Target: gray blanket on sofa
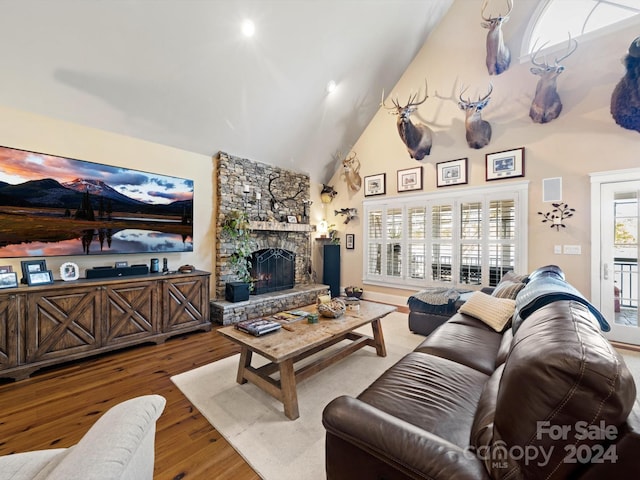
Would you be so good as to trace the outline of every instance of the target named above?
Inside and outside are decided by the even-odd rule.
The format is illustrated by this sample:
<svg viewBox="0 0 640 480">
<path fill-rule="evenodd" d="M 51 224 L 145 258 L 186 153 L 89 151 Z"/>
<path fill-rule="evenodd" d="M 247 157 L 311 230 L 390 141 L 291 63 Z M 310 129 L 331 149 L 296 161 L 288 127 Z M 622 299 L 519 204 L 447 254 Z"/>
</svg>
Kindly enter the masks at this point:
<svg viewBox="0 0 640 480">
<path fill-rule="evenodd" d="M 530 315 L 538 309 L 550 303 L 561 300 L 573 300 L 581 303 L 588 307 L 599 323 L 602 331 L 610 331 L 610 326 L 599 310 L 594 307 L 580 292 L 564 280 L 564 274 L 548 267 L 543 267 L 543 268 L 531 275 L 526 287 L 520 292 L 516 298 L 516 305 L 513 320 L 513 332 L 515 333 L 523 321 Z"/>
</svg>

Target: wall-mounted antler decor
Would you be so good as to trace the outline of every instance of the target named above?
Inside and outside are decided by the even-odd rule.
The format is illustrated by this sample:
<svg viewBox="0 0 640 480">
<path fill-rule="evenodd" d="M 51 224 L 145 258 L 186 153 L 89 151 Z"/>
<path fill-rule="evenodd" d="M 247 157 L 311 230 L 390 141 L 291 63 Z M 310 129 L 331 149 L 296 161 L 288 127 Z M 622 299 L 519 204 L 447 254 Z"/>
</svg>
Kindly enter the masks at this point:
<svg viewBox="0 0 640 480">
<path fill-rule="evenodd" d="M 560 227 L 565 228 L 567 227 L 563 223 L 565 219 L 572 217 L 575 210 L 574 208 L 569 208 L 567 203 L 552 203 L 553 209 L 549 212 L 545 213 L 541 212 L 537 212 L 544 217 L 542 223 L 550 222 L 551 223 L 550 227 L 553 228 L 555 227 L 558 232 Z"/>
</svg>

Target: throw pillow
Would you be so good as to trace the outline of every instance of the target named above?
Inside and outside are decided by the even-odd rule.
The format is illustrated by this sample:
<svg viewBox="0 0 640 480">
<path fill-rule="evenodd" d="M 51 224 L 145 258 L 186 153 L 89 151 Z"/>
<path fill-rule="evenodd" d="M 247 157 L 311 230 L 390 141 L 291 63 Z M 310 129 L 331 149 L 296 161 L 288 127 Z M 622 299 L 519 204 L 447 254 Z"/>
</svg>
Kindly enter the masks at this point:
<svg viewBox="0 0 640 480">
<path fill-rule="evenodd" d="M 515 300 L 504 298 L 498 298 L 476 290 L 470 297 L 460 308 L 459 312 L 469 315 L 482 321 L 497 332 L 502 332 L 511 319 L 515 309 Z"/>
<path fill-rule="evenodd" d="M 501 281 L 495 288 L 492 293 L 492 296 L 499 298 L 506 298 L 514 300 L 519 292 L 527 285 L 525 283 L 509 281 Z"/>
<path fill-rule="evenodd" d="M 527 283 L 529 279 L 528 275 L 519 275 L 512 271 L 509 271 L 504 274 L 499 283 L 506 281 L 514 282 Z"/>
</svg>

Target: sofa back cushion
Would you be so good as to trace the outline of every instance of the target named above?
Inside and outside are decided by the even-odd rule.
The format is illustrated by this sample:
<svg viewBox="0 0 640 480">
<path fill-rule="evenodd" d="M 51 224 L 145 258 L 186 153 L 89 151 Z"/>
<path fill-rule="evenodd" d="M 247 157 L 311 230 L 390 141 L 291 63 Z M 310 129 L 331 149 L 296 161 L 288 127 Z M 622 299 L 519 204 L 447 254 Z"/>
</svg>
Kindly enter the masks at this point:
<svg viewBox="0 0 640 480">
<path fill-rule="evenodd" d="M 515 334 L 504 367 L 496 394 L 495 390 L 496 378 L 488 383 L 481 397 L 480 406 L 471 436 L 471 442 L 493 478 L 568 478 L 582 467 L 576 452 L 594 452 L 593 445 L 615 442 L 634 404 L 636 393 L 634 381 L 622 358 L 602 335 L 598 323 L 586 305 L 576 301 L 564 300 L 546 305 L 530 315 Z M 491 395 L 495 395 L 495 405 L 492 405 Z"/>
</svg>

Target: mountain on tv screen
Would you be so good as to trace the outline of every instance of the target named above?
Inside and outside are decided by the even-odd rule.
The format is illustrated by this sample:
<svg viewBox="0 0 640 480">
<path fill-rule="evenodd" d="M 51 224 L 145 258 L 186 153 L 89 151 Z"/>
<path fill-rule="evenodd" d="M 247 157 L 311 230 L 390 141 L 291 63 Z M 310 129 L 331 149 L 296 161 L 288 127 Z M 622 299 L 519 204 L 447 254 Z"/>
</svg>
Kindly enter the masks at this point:
<svg viewBox="0 0 640 480">
<path fill-rule="evenodd" d="M 185 179 L 5 147 L 0 147 L 0 258 L 14 257 L 146 253 L 193 252 L 193 181 Z"/>
</svg>

